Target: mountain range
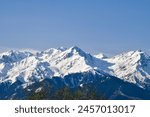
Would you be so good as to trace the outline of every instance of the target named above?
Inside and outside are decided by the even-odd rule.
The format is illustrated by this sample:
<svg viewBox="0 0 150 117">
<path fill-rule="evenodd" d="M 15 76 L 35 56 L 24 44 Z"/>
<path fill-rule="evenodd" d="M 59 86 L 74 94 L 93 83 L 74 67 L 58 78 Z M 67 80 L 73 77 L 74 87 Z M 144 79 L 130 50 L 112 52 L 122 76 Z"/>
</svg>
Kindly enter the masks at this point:
<svg viewBox="0 0 150 117">
<path fill-rule="evenodd" d="M 53 48 L 43 51 L 39 52 L 25 51 L 15 51 L 13 50 L 6 52 L 0 54 L 0 99 L 27 99 L 27 95 L 28 93 L 32 92 L 33 93 L 42 88 L 41 83 L 49 82 L 53 86 L 53 90 L 66 86 L 72 89 L 74 89 L 88 85 L 95 89 L 95 90 L 98 95 L 101 91 L 105 95 L 107 99 L 150 99 L 150 56 L 144 52 L 140 50 L 126 52 L 112 57 L 108 57 L 102 53 L 97 55 L 93 55 L 84 51 L 78 47 L 75 46 L 70 48 L 65 48 L 61 47 L 57 49 Z M 27 94 L 25 94 L 24 92 L 26 90 Z"/>
</svg>

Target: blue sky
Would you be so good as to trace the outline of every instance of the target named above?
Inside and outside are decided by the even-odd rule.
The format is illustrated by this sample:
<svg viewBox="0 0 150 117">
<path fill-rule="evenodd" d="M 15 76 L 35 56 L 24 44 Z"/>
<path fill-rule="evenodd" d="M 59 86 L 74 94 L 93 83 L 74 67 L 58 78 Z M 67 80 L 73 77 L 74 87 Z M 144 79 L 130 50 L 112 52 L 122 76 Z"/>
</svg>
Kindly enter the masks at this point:
<svg viewBox="0 0 150 117">
<path fill-rule="evenodd" d="M 75 45 L 78 46 L 87 52 L 96 53 L 102 52 L 112 54 L 121 53 L 119 52 L 125 51 L 141 49 L 145 51 L 150 54 L 150 46 L 149 48 L 150 40 L 150 0 L 23 0 L 4 0 L 0 2 L 0 49 L 14 48 L 18 49 L 23 48 L 30 48 L 40 50 L 44 50 L 52 47 L 56 48 L 61 46 L 68 47 Z"/>
</svg>

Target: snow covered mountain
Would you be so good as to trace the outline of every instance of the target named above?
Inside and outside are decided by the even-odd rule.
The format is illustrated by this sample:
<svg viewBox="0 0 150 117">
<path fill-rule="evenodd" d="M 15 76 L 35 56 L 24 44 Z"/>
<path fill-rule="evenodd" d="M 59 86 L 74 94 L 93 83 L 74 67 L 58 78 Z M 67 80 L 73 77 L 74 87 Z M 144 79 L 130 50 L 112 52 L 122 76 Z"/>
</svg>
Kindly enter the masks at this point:
<svg viewBox="0 0 150 117">
<path fill-rule="evenodd" d="M 24 83 L 28 83 L 34 81 L 41 80 L 45 78 L 50 78 L 53 76 L 63 76 L 74 73 L 86 72 L 87 71 L 93 71 L 94 73 L 94 69 L 98 69 L 104 66 L 106 62 L 102 60 L 100 60 L 87 53 L 86 53 L 79 48 L 77 47 L 72 47 L 68 49 L 61 48 L 57 49 L 52 48 L 48 50 L 41 52 L 37 53 L 36 55 L 29 52 L 18 52 L 12 51 L 0 54 L 0 82 L 5 82 L 7 81 L 13 83 L 18 80 Z"/>
<path fill-rule="evenodd" d="M 54 76 L 64 76 L 73 73 L 77 73 L 89 71 L 91 70 L 91 71 L 95 69 L 99 69 L 99 68 L 103 67 L 106 62 L 102 60 L 100 60 L 87 53 L 83 51 L 79 48 L 75 46 L 76 47 L 72 47 L 66 50 L 54 50 L 53 48 L 53 52 L 50 52 L 42 54 L 42 56 L 38 57 L 43 61 L 49 63 L 49 64 L 51 67 L 52 71 L 54 71 Z"/>
<path fill-rule="evenodd" d="M 68 49 L 62 47 L 57 49 L 52 48 L 45 51 L 39 52 L 35 53 L 37 54 L 32 54 L 31 52 L 27 52 L 11 51 L 0 54 L 0 82 L 4 82 L 8 81 L 12 83 L 13 83 L 17 80 L 19 80 L 24 83 L 27 83 L 32 81 L 41 80 L 45 78 L 50 78 L 54 76 L 60 76 L 62 77 L 66 75 L 74 73 L 78 73 L 90 71 L 93 71 L 93 73 L 97 70 L 105 72 L 117 77 L 123 80 L 139 85 L 140 87 L 144 87 L 146 83 L 148 86 L 150 83 L 150 56 L 143 52 L 138 50 L 136 51 L 132 51 L 125 53 L 109 58 L 104 57 L 102 53 L 100 56 L 95 57 L 90 54 L 85 52 L 79 48 L 75 46 Z"/>
<path fill-rule="evenodd" d="M 138 51 L 132 51 L 115 56 L 111 58 L 106 58 L 105 60 L 112 64 L 107 68 L 110 70 L 109 73 L 119 78 L 129 82 L 132 83 L 136 84 L 141 87 L 146 87 L 144 86 L 150 85 L 150 56 L 140 50 L 136 50 Z"/>
<path fill-rule="evenodd" d="M 32 53 L 31 51 L 10 51 L 0 54 L 0 85 L 5 83 L 9 83 L 11 85 L 16 84 L 18 81 L 21 86 L 26 87 L 36 82 L 40 82 L 46 79 L 52 79 L 55 77 L 59 77 L 63 79 L 65 83 L 70 82 L 68 85 L 71 87 L 74 87 L 89 83 L 94 82 L 95 78 L 103 77 L 102 78 L 101 82 L 104 82 L 104 80 L 116 78 L 123 81 L 123 82 L 127 82 L 142 88 L 145 89 L 150 89 L 150 56 L 140 50 L 127 52 L 110 58 L 106 57 L 102 54 L 94 56 L 86 52 L 75 46 L 70 48 L 65 48 L 61 47 L 57 49 L 53 48 L 40 52 L 36 52 Z M 81 74 L 82 78 L 76 75 L 73 79 L 71 77 L 67 77 L 74 74 Z M 87 75 L 82 74 L 93 74 L 92 79 Z"/>
</svg>

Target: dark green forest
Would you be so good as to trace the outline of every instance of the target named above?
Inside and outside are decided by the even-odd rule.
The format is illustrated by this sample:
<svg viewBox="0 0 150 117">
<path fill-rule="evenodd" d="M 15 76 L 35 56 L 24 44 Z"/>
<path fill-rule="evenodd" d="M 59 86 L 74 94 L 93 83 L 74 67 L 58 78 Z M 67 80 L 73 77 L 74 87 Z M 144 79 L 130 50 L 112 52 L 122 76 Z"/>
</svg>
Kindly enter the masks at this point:
<svg viewBox="0 0 150 117">
<path fill-rule="evenodd" d="M 103 94 L 99 94 L 99 96 L 94 89 L 92 87 L 88 86 L 81 87 L 74 89 L 70 89 L 70 88 L 66 86 L 57 90 L 53 92 L 51 92 L 51 88 L 49 85 L 49 91 L 48 88 L 42 88 L 41 91 L 37 92 L 34 91 L 30 93 L 28 97 L 26 97 L 30 100 L 104 100 L 106 99 L 104 95 Z"/>
</svg>

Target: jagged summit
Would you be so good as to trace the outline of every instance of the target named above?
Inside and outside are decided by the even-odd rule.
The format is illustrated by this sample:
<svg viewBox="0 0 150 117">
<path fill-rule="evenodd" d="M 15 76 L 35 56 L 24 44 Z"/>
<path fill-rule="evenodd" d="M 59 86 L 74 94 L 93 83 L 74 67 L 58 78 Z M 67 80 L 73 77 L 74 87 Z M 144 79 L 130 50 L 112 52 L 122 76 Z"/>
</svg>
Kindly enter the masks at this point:
<svg viewBox="0 0 150 117">
<path fill-rule="evenodd" d="M 78 47 L 76 46 L 72 46 L 74 47 L 69 48 L 65 51 L 64 52 L 64 53 L 68 53 L 69 56 L 74 55 L 78 55 L 83 57 L 86 58 L 86 56 L 90 56 L 91 55 L 87 53 Z"/>
<path fill-rule="evenodd" d="M 7 63 L 11 63 L 15 62 L 20 61 L 23 59 L 32 55 L 32 53 L 28 52 L 24 52 L 13 50 L 9 50 L 11 51 L 5 52 L 0 54 L 0 61 L 3 62 Z"/>
<path fill-rule="evenodd" d="M 96 58 L 89 54 L 85 52 L 76 46 L 69 48 L 64 51 L 53 54 L 53 56 L 46 56 L 45 58 L 45 54 L 42 58 L 44 62 L 45 61 L 49 63 L 52 68 L 56 71 L 54 75 L 57 76 L 63 76 L 68 74 L 82 72 L 94 69 L 94 67 L 98 67 L 100 64 L 101 60 L 97 60 Z"/>
<path fill-rule="evenodd" d="M 48 49 L 44 51 L 40 52 L 44 54 L 49 54 L 50 55 L 54 53 L 59 51 L 60 50 L 53 48 L 49 48 L 51 49 Z"/>
<path fill-rule="evenodd" d="M 128 61 L 126 62 L 130 61 L 131 61 L 131 62 L 136 64 L 137 62 L 138 65 L 143 64 L 148 61 L 150 60 L 150 56 L 146 53 L 141 50 L 137 50 L 135 51 L 131 51 L 120 54 L 115 56 L 109 59 L 115 62 Z"/>
<path fill-rule="evenodd" d="M 85 53 L 82 49 L 76 46 L 72 46 L 71 48 L 68 48 L 68 52 L 69 51 L 73 53 Z"/>
<path fill-rule="evenodd" d="M 74 73 L 83 72 L 94 69 L 94 67 L 97 67 L 97 63 L 99 63 L 95 60 L 93 59 L 96 59 L 79 48 L 75 46 L 67 49 L 65 49 L 61 48 L 61 50 L 59 49 L 52 48 L 45 51 L 40 52 L 37 54 L 36 55 L 27 53 L 26 52 L 12 51 L 5 54 L 3 54 L 2 58 L 0 60 L 1 61 L 0 66 L 0 76 L 1 82 L 3 82 L 8 81 L 13 83 L 17 80 L 19 80 L 22 82 L 30 82 L 31 79 L 39 80 L 42 78 L 50 78 L 53 76 L 64 76 L 68 74 Z M 8 64 L 8 62 L 12 62 L 12 64 Z"/>
<path fill-rule="evenodd" d="M 132 51 L 120 54 L 110 58 L 104 58 L 104 56 L 99 57 L 93 56 L 90 54 L 85 52 L 77 46 L 73 46 L 73 47 L 67 49 L 62 47 L 57 49 L 53 48 L 40 52 L 36 54 L 32 54 L 31 52 L 14 51 L 14 50 L 3 53 L 0 54 L 0 82 L 3 82 L 8 81 L 13 83 L 18 80 L 25 83 L 36 81 L 46 78 L 50 78 L 54 76 L 59 76 L 63 77 L 69 74 L 85 72 L 90 71 L 96 71 L 94 70 L 102 71 L 102 74 L 105 73 L 118 77 L 118 78 L 123 80 L 137 85 L 141 87 L 145 87 L 145 84 L 150 86 L 150 56 L 144 52 L 140 50 Z"/>
</svg>

